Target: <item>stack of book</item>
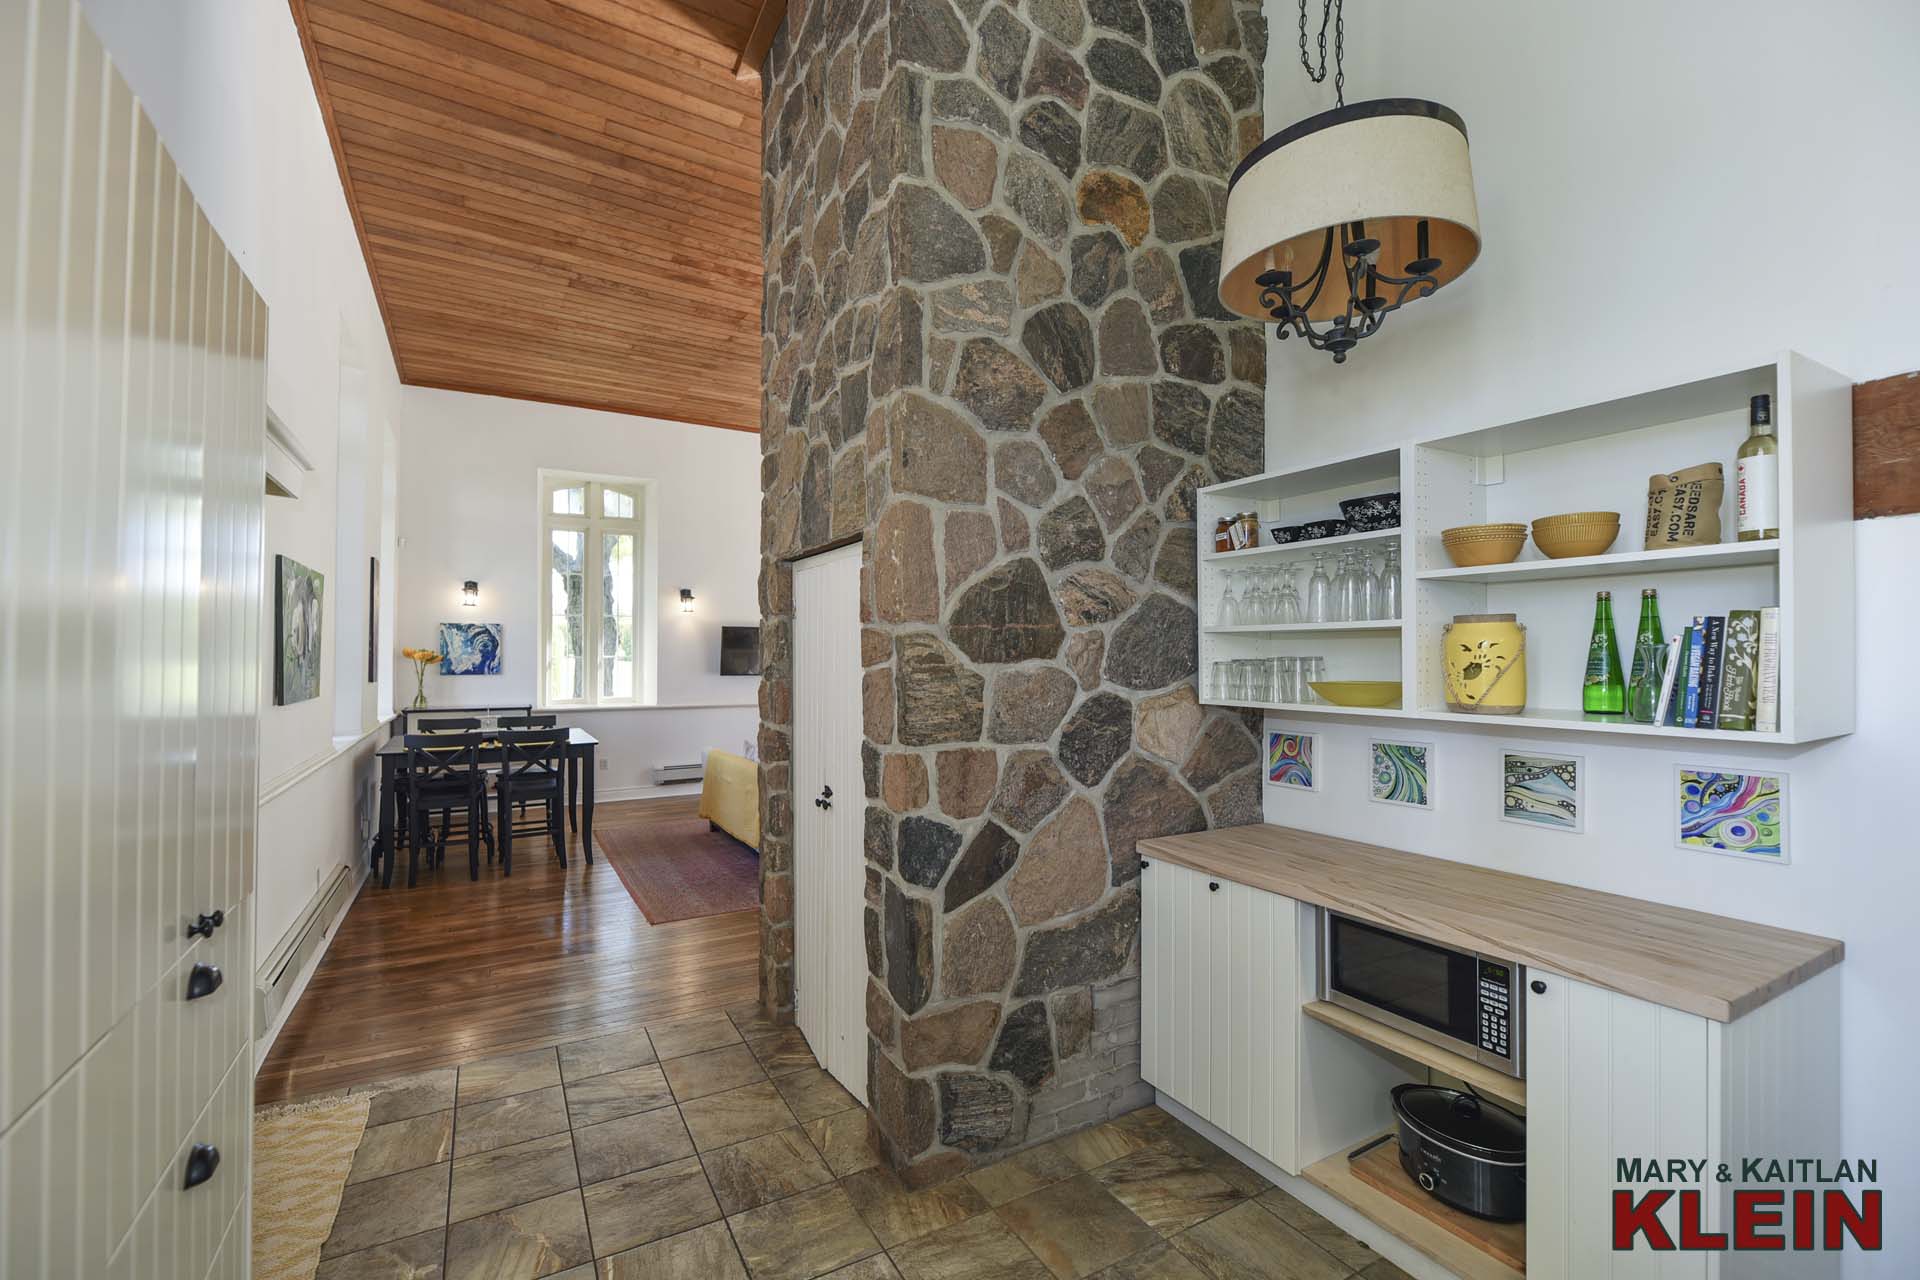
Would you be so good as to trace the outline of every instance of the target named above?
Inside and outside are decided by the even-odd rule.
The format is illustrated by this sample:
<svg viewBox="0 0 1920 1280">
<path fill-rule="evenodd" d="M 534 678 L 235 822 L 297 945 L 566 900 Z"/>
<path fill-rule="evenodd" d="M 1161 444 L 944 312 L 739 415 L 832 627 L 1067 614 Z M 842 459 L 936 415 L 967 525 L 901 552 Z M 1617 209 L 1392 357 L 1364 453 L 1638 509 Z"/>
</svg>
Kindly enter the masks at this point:
<svg viewBox="0 0 1920 1280">
<path fill-rule="evenodd" d="M 1779 608 L 1769 607 L 1756 610 L 1735 610 L 1725 615 L 1696 616 L 1681 636 L 1670 639 L 1666 667 L 1655 723 L 1677 727 L 1739 731 L 1777 732 L 1779 728 Z"/>
</svg>

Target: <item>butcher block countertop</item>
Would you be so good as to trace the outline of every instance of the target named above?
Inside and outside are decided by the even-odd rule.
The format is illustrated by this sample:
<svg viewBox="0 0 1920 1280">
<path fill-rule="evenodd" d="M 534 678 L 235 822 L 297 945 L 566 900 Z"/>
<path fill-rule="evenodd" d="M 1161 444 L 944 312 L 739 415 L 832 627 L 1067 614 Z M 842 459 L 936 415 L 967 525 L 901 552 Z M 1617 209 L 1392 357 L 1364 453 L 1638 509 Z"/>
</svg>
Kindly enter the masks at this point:
<svg viewBox="0 0 1920 1280">
<path fill-rule="evenodd" d="M 1254 825 L 1141 841 L 1140 854 L 1447 945 L 1539 968 L 1661 1005 L 1729 1023 L 1841 961 L 1845 944 L 1836 940 L 1274 825 Z"/>
</svg>

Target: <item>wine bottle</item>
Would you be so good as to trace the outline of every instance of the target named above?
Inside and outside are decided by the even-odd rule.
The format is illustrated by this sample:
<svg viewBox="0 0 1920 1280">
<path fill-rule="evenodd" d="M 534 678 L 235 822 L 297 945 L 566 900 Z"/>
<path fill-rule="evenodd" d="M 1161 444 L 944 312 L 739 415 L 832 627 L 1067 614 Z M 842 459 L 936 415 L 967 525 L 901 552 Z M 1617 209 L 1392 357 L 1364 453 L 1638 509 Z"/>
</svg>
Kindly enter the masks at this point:
<svg viewBox="0 0 1920 1280">
<path fill-rule="evenodd" d="M 1627 694 L 1626 711 L 1629 719 L 1642 724 L 1654 724 L 1664 673 L 1666 649 L 1655 588 L 1646 588 L 1643 592 Z"/>
<path fill-rule="evenodd" d="M 1737 537 L 1741 542 L 1779 537 L 1778 444 L 1771 419 L 1770 395 L 1752 396 L 1750 403 L 1750 435 L 1740 447 L 1737 456 Z"/>
<path fill-rule="evenodd" d="M 1583 712 L 1593 714 L 1621 714 L 1625 711 L 1626 694 L 1613 620 L 1610 591 L 1599 591 L 1596 597 L 1596 610 L 1582 695 Z"/>
</svg>

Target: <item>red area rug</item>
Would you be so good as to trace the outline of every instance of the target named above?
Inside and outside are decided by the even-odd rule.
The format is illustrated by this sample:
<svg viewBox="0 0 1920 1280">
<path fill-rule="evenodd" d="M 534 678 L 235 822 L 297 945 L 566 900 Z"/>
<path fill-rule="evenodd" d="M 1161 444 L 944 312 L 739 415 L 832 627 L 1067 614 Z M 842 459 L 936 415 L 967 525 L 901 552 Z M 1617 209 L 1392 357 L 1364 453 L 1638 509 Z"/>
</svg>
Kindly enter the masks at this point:
<svg viewBox="0 0 1920 1280">
<path fill-rule="evenodd" d="M 595 831 L 595 845 L 652 925 L 755 908 L 758 902 L 759 863 L 755 851 L 724 833 L 710 830 L 706 820 L 694 818 L 616 825 Z"/>
</svg>

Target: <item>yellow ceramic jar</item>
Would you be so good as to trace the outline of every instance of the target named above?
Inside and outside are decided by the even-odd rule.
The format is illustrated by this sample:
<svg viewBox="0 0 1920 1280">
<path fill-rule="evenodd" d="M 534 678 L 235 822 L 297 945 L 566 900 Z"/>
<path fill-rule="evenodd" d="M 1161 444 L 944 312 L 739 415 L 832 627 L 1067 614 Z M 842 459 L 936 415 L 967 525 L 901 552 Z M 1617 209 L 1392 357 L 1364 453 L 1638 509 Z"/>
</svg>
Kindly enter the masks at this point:
<svg viewBox="0 0 1920 1280">
<path fill-rule="evenodd" d="M 1443 662 L 1446 680 L 1446 705 L 1450 711 L 1496 715 L 1520 714 L 1526 703 L 1525 630 L 1512 613 L 1479 615 L 1458 615 L 1442 629 Z"/>
</svg>

